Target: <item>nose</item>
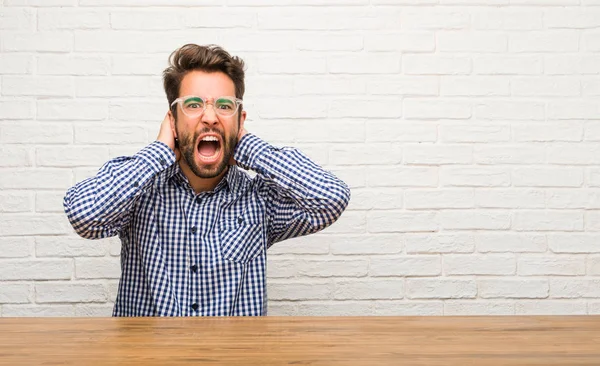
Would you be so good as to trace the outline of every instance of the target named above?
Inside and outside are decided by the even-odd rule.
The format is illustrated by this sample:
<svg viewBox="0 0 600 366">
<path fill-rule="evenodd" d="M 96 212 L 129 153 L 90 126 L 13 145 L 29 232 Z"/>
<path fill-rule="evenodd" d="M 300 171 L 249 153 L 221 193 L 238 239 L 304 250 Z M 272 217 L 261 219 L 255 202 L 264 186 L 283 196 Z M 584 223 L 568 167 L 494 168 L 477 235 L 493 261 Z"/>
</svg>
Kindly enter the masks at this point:
<svg viewBox="0 0 600 366">
<path fill-rule="evenodd" d="M 207 104 L 204 111 L 202 115 L 202 122 L 207 125 L 212 125 L 217 124 L 218 120 L 214 105 L 211 103 L 212 104 Z"/>
</svg>

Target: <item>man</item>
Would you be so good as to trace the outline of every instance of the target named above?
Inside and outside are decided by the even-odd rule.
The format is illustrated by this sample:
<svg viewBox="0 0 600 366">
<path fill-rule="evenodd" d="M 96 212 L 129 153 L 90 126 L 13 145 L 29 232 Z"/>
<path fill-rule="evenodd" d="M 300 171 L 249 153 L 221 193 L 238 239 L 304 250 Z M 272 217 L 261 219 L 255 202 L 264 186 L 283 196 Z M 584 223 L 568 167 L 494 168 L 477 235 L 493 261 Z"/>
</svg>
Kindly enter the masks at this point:
<svg viewBox="0 0 600 366">
<path fill-rule="evenodd" d="M 157 139 L 133 156 L 116 158 L 106 163 L 94 177 L 86 179 L 68 190 L 64 200 L 65 211 L 74 230 L 83 238 L 98 239 L 118 235 L 122 243 L 121 262 L 122 274 L 112 316 L 203 316 L 266 315 L 266 250 L 275 242 L 320 231 L 335 222 L 347 206 L 350 196 L 348 187 L 332 174 L 324 170 L 296 149 L 274 147 L 244 129 L 246 113 L 243 109 L 244 79 L 244 62 L 219 47 L 188 44 L 171 53 L 169 67 L 163 72 L 164 86 L 170 108 L 161 125 Z M 253 179 L 237 166 L 257 172 Z"/>
</svg>

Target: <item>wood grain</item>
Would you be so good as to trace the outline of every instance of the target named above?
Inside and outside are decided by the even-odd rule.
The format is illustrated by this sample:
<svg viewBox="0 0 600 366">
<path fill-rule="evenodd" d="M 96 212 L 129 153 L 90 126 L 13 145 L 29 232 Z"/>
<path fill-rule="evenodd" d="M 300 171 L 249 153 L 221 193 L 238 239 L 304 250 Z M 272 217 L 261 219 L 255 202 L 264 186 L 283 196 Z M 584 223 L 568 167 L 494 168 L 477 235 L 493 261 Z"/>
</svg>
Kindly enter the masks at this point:
<svg viewBox="0 0 600 366">
<path fill-rule="evenodd" d="M 0 318 L 0 365 L 171 365 L 194 364 L 287 365 L 553 365 L 600 365 L 600 316 L 507 316 L 503 317 L 289 317 L 233 318 Z"/>
</svg>

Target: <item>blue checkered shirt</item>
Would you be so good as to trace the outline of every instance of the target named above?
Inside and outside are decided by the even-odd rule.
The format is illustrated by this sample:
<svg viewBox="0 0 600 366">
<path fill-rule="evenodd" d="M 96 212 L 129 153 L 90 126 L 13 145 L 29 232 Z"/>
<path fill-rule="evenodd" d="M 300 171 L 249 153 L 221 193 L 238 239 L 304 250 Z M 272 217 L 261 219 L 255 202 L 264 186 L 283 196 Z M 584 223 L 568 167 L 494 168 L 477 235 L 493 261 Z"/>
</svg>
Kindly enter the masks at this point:
<svg viewBox="0 0 600 366">
<path fill-rule="evenodd" d="M 89 178 L 68 189 L 64 201 L 65 212 L 75 231 L 84 238 L 98 239 L 119 235 L 121 242 L 121 277 L 112 316 L 207 316 L 266 315 L 266 251 L 273 243 L 319 231 L 336 221 L 348 204 L 350 192 L 345 183 L 313 162 L 301 152 L 293 148 L 276 148 L 252 134 L 246 134 L 237 145 L 233 156 L 240 167 L 257 172 L 254 178 L 232 165 L 214 190 L 196 194 L 175 161 L 175 154 L 165 143 L 155 141 L 133 156 L 116 158 L 104 164 L 95 177 Z"/>
</svg>

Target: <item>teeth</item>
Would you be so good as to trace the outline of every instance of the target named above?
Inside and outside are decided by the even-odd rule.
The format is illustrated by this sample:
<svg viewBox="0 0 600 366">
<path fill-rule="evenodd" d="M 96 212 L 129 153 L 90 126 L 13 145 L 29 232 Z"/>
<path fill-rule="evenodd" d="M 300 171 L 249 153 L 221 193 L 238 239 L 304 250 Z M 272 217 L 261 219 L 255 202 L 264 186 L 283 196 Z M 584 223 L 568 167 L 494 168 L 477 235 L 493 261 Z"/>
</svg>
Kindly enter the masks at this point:
<svg viewBox="0 0 600 366">
<path fill-rule="evenodd" d="M 206 136 L 200 141 L 215 141 L 215 142 L 219 140 L 216 137 L 212 136 Z"/>
</svg>

